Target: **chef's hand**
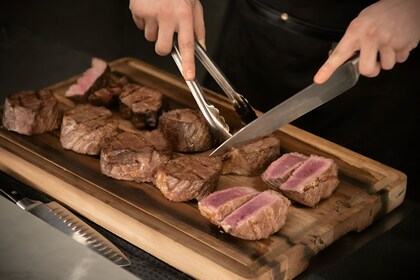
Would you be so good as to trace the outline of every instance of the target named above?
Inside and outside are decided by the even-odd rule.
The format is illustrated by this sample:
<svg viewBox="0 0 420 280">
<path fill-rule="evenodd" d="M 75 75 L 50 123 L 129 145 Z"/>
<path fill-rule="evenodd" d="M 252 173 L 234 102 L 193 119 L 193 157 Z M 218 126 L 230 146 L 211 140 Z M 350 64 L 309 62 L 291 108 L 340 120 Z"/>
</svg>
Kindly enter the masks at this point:
<svg viewBox="0 0 420 280">
<path fill-rule="evenodd" d="M 360 74 L 368 77 L 374 77 L 378 75 L 381 69 L 388 70 L 392 69 L 396 63 L 401 63 L 407 60 L 411 50 L 417 47 L 420 39 L 420 0 L 381 0 L 364 9 L 349 25 L 344 35 L 321 68 L 314 77 L 314 83 L 322 83 L 326 81 L 336 69 L 353 55 L 356 51 L 360 51 L 359 64 L 359 70 Z M 380 60 L 377 59 L 379 53 Z"/>
<path fill-rule="evenodd" d="M 144 35 L 147 40 L 155 43 L 155 50 L 158 55 L 167 55 L 172 51 L 174 33 L 178 33 L 178 44 L 182 60 L 182 65 L 183 75 L 186 80 L 193 80 L 195 76 L 194 49 L 194 37 L 199 41 L 201 45 L 205 46 L 205 29 L 203 11 L 200 1 L 196 0 L 130 0 L 130 9 L 135 23 L 139 29 L 144 30 Z"/>
</svg>

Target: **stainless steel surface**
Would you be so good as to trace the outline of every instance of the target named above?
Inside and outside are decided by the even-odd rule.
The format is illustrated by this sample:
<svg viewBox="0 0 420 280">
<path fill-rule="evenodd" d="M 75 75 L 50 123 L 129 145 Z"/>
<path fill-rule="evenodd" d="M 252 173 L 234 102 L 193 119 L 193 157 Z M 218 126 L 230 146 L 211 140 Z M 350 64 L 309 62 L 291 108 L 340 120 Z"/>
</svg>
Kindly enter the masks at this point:
<svg viewBox="0 0 420 280">
<path fill-rule="evenodd" d="M 26 211 L 22 211 L 19 207 L 0 195 L 0 261 L 0 279 L 15 280 L 27 279 L 38 280 L 60 279 L 63 280 L 84 280 L 109 279 L 132 280 L 139 279 L 121 267 L 73 240 L 68 236 L 47 225 L 42 221 Z"/>
<path fill-rule="evenodd" d="M 329 80 L 322 84 L 313 84 L 286 100 L 241 129 L 214 150 L 210 155 L 213 156 L 221 155 L 233 147 L 252 139 L 264 136 L 278 129 L 284 125 L 289 123 L 303 115 L 325 103 L 346 91 L 352 87 L 357 83 L 359 77 L 358 66 L 358 56 L 339 67 Z"/>
<path fill-rule="evenodd" d="M 203 92 L 201 87 L 196 79 L 192 80 L 186 80 L 186 83 L 190 90 L 197 104 L 203 115 L 210 127 L 213 134 L 218 141 L 222 142 L 231 137 L 229 130 L 229 126 L 225 122 L 224 118 L 220 114 L 218 109 L 213 105 L 208 103 Z M 182 65 L 181 56 L 178 48 L 175 42 L 174 47 L 171 54 L 177 66 L 182 74 Z"/>
<path fill-rule="evenodd" d="M 215 63 L 208 55 L 206 51 L 200 44 L 197 40 L 195 43 L 195 55 L 200 61 L 206 69 L 228 97 L 233 105 L 237 113 L 241 119 L 242 123 L 247 124 L 258 118 L 254 110 L 250 104 L 245 98 L 245 97 L 237 92 L 223 73 L 218 67 Z"/>
<path fill-rule="evenodd" d="M 7 180 L 0 183 L 0 191 L 3 193 L 13 201 L 21 208 L 31 213 L 56 229 L 69 236 L 79 243 L 86 246 L 96 252 L 107 258 L 116 264 L 122 266 L 130 265 L 130 261 L 116 246 L 85 222 L 79 218 L 73 213 L 60 204 L 54 201 L 47 203 L 30 199 L 22 196 L 17 189 L 14 189 L 13 182 L 9 180 Z M 5 176 L 1 175 L 2 179 L 7 179 Z"/>
</svg>

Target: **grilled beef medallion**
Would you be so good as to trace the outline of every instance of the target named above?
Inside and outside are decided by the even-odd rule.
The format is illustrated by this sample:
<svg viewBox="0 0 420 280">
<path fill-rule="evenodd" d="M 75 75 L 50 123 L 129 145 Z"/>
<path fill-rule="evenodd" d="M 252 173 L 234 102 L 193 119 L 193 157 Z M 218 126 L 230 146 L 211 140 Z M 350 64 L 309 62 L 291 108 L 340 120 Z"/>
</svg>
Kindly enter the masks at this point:
<svg viewBox="0 0 420 280">
<path fill-rule="evenodd" d="M 331 159 L 314 155 L 312 155 L 294 170 L 291 175 L 280 187 L 281 192 L 291 199 L 307 206 L 316 207 L 320 200 L 330 197 L 339 184 L 338 173 L 338 165 Z"/>
<path fill-rule="evenodd" d="M 305 155 L 294 152 L 286 153 L 270 164 L 267 169 L 263 172 L 262 176 L 262 180 L 270 185 L 274 190 L 280 190 L 280 186 L 289 178 L 294 170 L 305 161 L 309 158 Z"/>
<path fill-rule="evenodd" d="M 118 79 L 114 81 L 111 77 L 107 86 L 103 88 L 101 88 L 92 93 L 88 97 L 88 103 L 95 106 L 103 106 L 109 108 L 113 107 L 113 106 L 118 104 L 120 94 L 125 86 L 129 84 L 127 77 L 123 76 Z"/>
<path fill-rule="evenodd" d="M 145 86 L 132 84 L 130 84 L 123 88 L 119 98 L 120 113 L 122 118 L 131 120 L 132 124 L 139 129 L 152 129 L 157 127 L 158 119 L 164 108 L 164 103 L 163 94 L 159 90 Z"/>
<path fill-rule="evenodd" d="M 232 187 L 227 189 L 216 191 L 210 194 L 202 199 L 198 202 L 198 208 L 202 216 L 203 216 L 210 220 L 214 225 L 220 225 L 220 222 L 228 215 L 240 206 L 255 196 L 260 192 L 250 187 L 239 186 L 237 187 Z"/>
<path fill-rule="evenodd" d="M 188 108 L 183 108 L 181 109 L 176 109 L 165 112 L 159 119 L 158 128 L 163 132 L 167 139 L 171 139 L 174 151 L 181 152 L 197 152 L 204 151 L 214 146 L 215 140 L 211 133 L 210 128 L 202 116 L 201 113 L 196 110 Z"/>
<path fill-rule="evenodd" d="M 168 140 L 164 138 L 163 134 L 157 130 L 151 131 L 143 131 L 138 133 L 130 132 L 122 132 L 115 137 L 108 140 L 104 145 L 101 152 L 100 160 L 101 172 L 106 175 L 115 179 L 139 182 L 153 182 L 156 171 L 158 167 L 168 162 L 172 157 L 172 153 L 171 146 Z"/>
<path fill-rule="evenodd" d="M 5 100 L 2 122 L 3 126 L 7 129 L 25 135 L 32 135 L 47 132 L 59 128 L 61 122 L 62 114 L 59 103 L 55 97 L 49 89 L 43 89 L 39 90 L 26 90 L 7 96 Z"/>
<path fill-rule="evenodd" d="M 186 155 L 171 160 L 166 164 L 159 167 L 156 173 L 154 185 L 155 183 L 156 186 L 168 200 L 178 202 L 190 201 L 194 199 L 199 200 L 206 196 L 216 189 L 222 167 L 221 158 L 219 157 L 195 156 Z"/>
<path fill-rule="evenodd" d="M 99 155 L 103 144 L 106 140 L 106 139 L 117 135 L 118 121 L 112 118 L 112 114 L 111 111 L 104 107 L 99 107 L 86 104 L 80 104 L 75 107 L 64 114 L 61 127 L 60 140 L 63 148 L 72 150 L 78 153 L 92 155 Z"/>
<path fill-rule="evenodd" d="M 110 80 L 110 68 L 106 62 L 98 58 L 93 57 L 91 61 L 91 67 L 84 72 L 81 77 L 78 78 L 76 83 L 70 86 L 69 89 L 65 92 L 65 96 L 70 99 L 78 103 L 85 103 L 88 101 L 89 95 L 100 89 L 105 87 L 109 84 Z"/>
<path fill-rule="evenodd" d="M 285 224 L 289 207 L 291 203 L 285 196 L 273 190 L 267 190 L 258 194 L 236 209 L 222 220 L 220 224 L 224 231 L 238 238 L 249 240 L 257 240 L 267 238 L 281 229 Z"/>
<path fill-rule="evenodd" d="M 222 174 L 233 174 L 247 176 L 252 176 L 260 174 L 265 170 L 270 163 L 277 159 L 280 154 L 280 140 L 272 134 L 268 135 L 268 136 L 254 140 L 239 147 L 234 147 L 222 156 L 223 164 Z"/>
</svg>

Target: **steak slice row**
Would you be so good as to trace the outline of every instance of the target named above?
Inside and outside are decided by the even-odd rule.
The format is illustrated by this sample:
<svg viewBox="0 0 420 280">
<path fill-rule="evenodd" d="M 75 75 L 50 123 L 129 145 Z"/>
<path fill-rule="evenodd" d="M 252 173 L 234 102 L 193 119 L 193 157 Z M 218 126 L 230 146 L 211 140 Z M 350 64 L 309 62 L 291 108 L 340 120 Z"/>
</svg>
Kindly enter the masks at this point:
<svg viewBox="0 0 420 280">
<path fill-rule="evenodd" d="M 5 99 L 2 123 L 7 130 L 14 131 L 21 134 L 28 135 L 40 134 L 46 132 L 59 128 L 61 123 L 62 113 L 59 103 L 50 89 L 42 89 L 40 90 L 24 90 L 8 96 Z"/>
<path fill-rule="evenodd" d="M 60 141 L 63 147 L 63 148 L 72 150 L 78 153 L 90 155 L 99 155 L 103 144 L 109 138 L 117 135 L 118 121 L 112 118 L 112 114 L 111 111 L 104 107 L 93 106 L 88 104 L 80 104 L 64 113 L 60 134 Z"/>
<path fill-rule="evenodd" d="M 219 179 L 222 166 L 221 157 L 194 156 L 186 155 L 171 160 L 167 163 L 159 167 L 157 171 L 154 184 L 169 201 L 182 202 L 193 200 L 193 199 L 200 200 L 215 190 Z"/>
<path fill-rule="evenodd" d="M 108 140 L 103 146 L 100 157 L 100 162 L 101 172 L 106 175 L 115 179 L 139 182 L 153 182 L 157 168 L 163 164 L 166 164 L 172 157 L 172 152 L 170 143 L 166 140 L 161 132 L 157 130 L 151 131 L 144 131 L 140 133 L 128 132 L 123 132 Z"/>
</svg>

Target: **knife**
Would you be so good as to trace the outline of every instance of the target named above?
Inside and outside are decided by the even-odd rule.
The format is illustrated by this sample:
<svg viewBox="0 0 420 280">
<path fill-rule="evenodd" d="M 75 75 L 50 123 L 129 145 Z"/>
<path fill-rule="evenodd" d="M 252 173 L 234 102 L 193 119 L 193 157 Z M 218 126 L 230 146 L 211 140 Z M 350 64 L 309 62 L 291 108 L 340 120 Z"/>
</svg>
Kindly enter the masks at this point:
<svg viewBox="0 0 420 280">
<path fill-rule="evenodd" d="M 15 203 L 20 207 L 34 215 L 53 227 L 71 237 L 76 241 L 84 245 L 120 266 L 126 266 L 131 264 L 128 258 L 112 243 L 89 225 L 63 206 L 55 201 L 44 203 L 40 201 L 30 199 L 24 196 L 19 190 L 19 183 L 0 171 L 1 184 L 0 182 L 0 192 Z"/>
<path fill-rule="evenodd" d="M 237 132 L 225 141 L 212 152 L 209 156 L 217 156 L 222 155 L 233 147 L 238 146 L 250 140 L 267 135 L 307 113 L 343 93 L 352 87 L 357 83 L 359 77 L 358 64 L 359 56 L 357 55 L 337 69 L 327 81 L 322 84 L 313 84 L 309 86 L 270 110 L 247 125 L 242 128 Z"/>
</svg>

